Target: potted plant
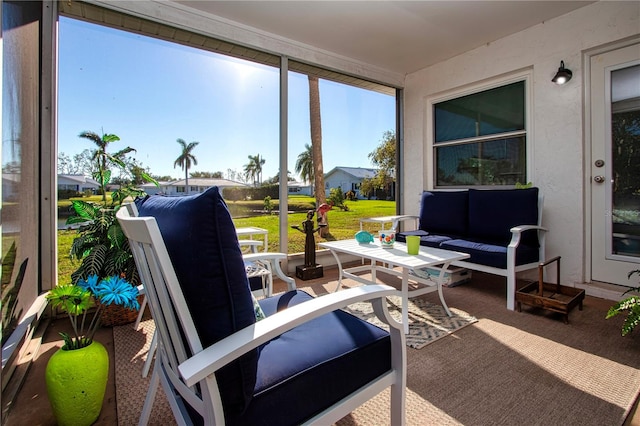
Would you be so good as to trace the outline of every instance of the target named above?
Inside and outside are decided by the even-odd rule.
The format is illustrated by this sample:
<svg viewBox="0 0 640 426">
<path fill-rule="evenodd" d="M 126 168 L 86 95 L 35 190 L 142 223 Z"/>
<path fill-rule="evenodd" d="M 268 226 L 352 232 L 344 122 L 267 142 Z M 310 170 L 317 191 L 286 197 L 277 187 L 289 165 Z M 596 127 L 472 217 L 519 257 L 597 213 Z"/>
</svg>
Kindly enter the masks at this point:
<svg viewBox="0 0 640 426">
<path fill-rule="evenodd" d="M 93 339 L 106 306 L 118 305 L 135 312 L 140 308 L 137 298 L 138 294 L 137 288 L 118 275 L 100 279 L 95 275 L 91 275 L 87 280 L 81 279 L 76 285 L 70 284 L 60 285 L 51 290 L 46 297 L 53 308 L 57 308 L 67 314 L 72 326 L 72 334 L 60 333 L 65 343 L 48 361 L 45 374 L 47 391 L 53 411 L 59 425 L 90 425 L 97 419 L 100 413 L 106 388 L 109 368 L 108 354 L 103 345 Z"/>
<path fill-rule="evenodd" d="M 619 302 L 610 308 L 606 316 L 607 319 L 626 311 L 627 315 L 622 327 L 622 335 L 624 336 L 630 333 L 640 322 L 640 296 L 636 295 L 633 295 Z M 636 287 L 628 289 L 623 295 L 633 291 L 640 292 L 640 287 Z M 640 270 L 634 270 L 628 273 L 628 278 L 630 279 L 632 275 L 636 274 L 640 275 Z"/>
<path fill-rule="evenodd" d="M 115 216 L 117 211 L 125 200 L 146 195 L 145 192 L 135 187 L 133 183 L 136 179 L 120 180 L 120 187 L 112 192 L 110 201 L 107 196 L 107 189 L 112 179 L 111 168 L 118 168 L 121 172 L 131 178 L 137 175 L 137 180 L 158 183 L 139 167 L 126 161 L 126 155 L 135 150 L 129 146 L 115 153 L 106 152 L 109 144 L 120 140 L 118 136 L 111 134 L 98 135 L 92 132 L 83 132 L 79 136 L 93 141 L 98 147 L 93 153 L 94 171 L 92 175 L 99 185 L 102 202 L 96 202 L 80 200 L 72 200 L 73 215 L 67 219 L 66 224 L 79 224 L 78 235 L 73 241 L 70 253 L 72 259 L 80 260 L 81 264 L 71 275 L 72 284 L 81 281 L 94 274 L 101 278 L 112 276 L 122 276 L 135 288 L 141 283 L 126 237 L 123 233 Z M 135 321 L 135 313 L 115 306 L 104 311 L 102 325 L 121 325 Z"/>
</svg>

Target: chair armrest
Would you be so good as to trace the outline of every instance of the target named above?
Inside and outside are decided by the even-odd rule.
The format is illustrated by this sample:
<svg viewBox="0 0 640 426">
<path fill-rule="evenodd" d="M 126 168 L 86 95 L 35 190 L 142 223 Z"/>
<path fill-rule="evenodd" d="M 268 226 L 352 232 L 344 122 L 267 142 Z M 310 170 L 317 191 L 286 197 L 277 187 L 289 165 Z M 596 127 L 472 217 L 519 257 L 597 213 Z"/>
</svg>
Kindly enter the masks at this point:
<svg viewBox="0 0 640 426">
<path fill-rule="evenodd" d="M 256 253 L 243 254 L 244 261 L 265 261 L 278 260 L 286 258 L 287 256 L 286 254 L 277 252 L 260 252 Z"/>
<path fill-rule="evenodd" d="M 368 285 L 328 294 L 285 309 L 241 330 L 210 346 L 181 363 L 178 368 L 188 387 L 194 385 L 206 377 L 214 373 L 225 365 L 251 350 L 295 327 L 310 320 L 354 303 L 371 300 L 376 314 L 378 318 L 390 325 L 391 332 L 400 334 L 404 337 L 401 324 L 390 316 L 387 309 L 386 296 L 395 295 L 399 292 L 392 287 L 385 285 Z"/>
<path fill-rule="evenodd" d="M 277 276 L 285 282 L 286 282 L 290 291 L 295 290 L 296 288 L 295 280 L 292 278 L 287 276 L 281 269 L 279 260 L 286 259 L 287 255 L 283 253 L 275 252 L 260 252 L 256 253 L 243 254 L 243 259 L 248 262 L 264 262 L 266 261 L 270 263 Z"/>
</svg>

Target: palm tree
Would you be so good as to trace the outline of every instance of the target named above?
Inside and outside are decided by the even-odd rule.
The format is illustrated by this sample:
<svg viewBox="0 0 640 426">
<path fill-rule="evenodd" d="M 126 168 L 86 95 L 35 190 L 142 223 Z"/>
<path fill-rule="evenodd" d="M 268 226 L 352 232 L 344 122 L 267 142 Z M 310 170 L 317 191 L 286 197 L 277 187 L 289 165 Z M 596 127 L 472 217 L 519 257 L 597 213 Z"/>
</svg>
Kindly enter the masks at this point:
<svg viewBox="0 0 640 426">
<path fill-rule="evenodd" d="M 305 144 L 305 151 L 299 154 L 295 166 L 295 170 L 300 176 L 302 180 L 311 184 L 311 192 L 313 195 L 314 181 L 314 176 L 313 157 L 312 148 L 309 144 Z"/>
<path fill-rule="evenodd" d="M 179 165 L 185 172 L 185 179 L 186 193 L 189 194 L 190 190 L 188 180 L 188 171 L 192 164 L 197 166 L 197 161 L 196 157 L 192 154 L 192 150 L 200 143 L 198 142 L 192 142 L 188 144 L 182 139 L 178 137 L 177 142 L 181 145 L 182 151 L 181 155 L 174 161 L 174 168 Z"/>
<path fill-rule="evenodd" d="M 254 182 L 254 186 L 258 186 L 261 184 L 262 176 L 262 166 L 265 164 L 266 160 L 260 157 L 260 154 L 255 155 L 257 156 L 248 155 L 249 163 L 244 166 L 245 175 L 247 179 L 252 179 Z"/>
<path fill-rule="evenodd" d="M 102 196 L 103 204 L 106 205 L 106 189 L 108 183 L 111 179 L 111 173 L 110 166 L 116 166 L 122 168 L 126 168 L 125 161 L 125 155 L 136 150 L 130 147 L 127 147 L 110 155 L 107 151 L 109 144 L 121 140 L 116 134 L 104 134 L 100 136 L 94 132 L 86 131 L 80 133 L 79 137 L 90 140 L 95 143 L 98 148 L 93 152 L 91 160 L 96 166 L 96 170 L 93 171 L 92 176 L 100 185 Z"/>
<path fill-rule="evenodd" d="M 326 196 L 324 181 L 322 149 L 322 133 L 321 122 L 320 101 L 318 77 L 308 75 L 309 87 L 310 111 L 310 125 L 312 148 L 313 169 L 316 192 L 315 191 L 316 205 L 318 207 L 326 203 Z M 325 226 L 320 229 L 320 237 L 326 237 L 329 233 L 328 221 Z"/>
</svg>

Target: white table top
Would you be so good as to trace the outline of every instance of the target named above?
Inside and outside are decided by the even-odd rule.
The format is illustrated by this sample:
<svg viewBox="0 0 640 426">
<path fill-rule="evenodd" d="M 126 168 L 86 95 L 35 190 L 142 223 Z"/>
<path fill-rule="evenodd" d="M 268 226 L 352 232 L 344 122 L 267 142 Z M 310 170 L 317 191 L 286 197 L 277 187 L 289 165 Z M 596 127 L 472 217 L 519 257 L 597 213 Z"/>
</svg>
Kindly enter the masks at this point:
<svg viewBox="0 0 640 426">
<path fill-rule="evenodd" d="M 259 235 L 263 235 L 268 233 L 269 232 L 265 229 L 257 227 L 243 227 L 239 228 L 236 228 L 236 233 L 238 236 L 251 235 L 255 234 Z"/>
<path fill-rule="evenodd" d="M 418 255 L 408 255 L 405 243 L 395 242 L 394 247 L 389 249 L 381 247 L 379 242 L 360 244 L 354 239 L 337 241 L 323 242 L 317 244 L 321 247 L 329 249 L 333 251 L 342 252 L 356 256 L 411 269 L 423 268 L 465 259 L 469 257 L 469 254 L 428 247 L 420 246 L 420 251 Z"/>
</svg>

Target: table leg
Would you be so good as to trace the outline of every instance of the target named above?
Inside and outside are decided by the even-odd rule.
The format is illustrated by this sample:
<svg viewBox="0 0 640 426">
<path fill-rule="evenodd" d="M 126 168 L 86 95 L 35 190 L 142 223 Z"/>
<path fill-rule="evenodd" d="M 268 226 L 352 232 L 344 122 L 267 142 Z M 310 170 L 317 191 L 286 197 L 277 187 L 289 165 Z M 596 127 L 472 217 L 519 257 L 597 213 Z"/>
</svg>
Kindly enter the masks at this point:
<svg viewBox="0 0 640 426">
<path fill-rule="evenodd" d="M 402 286 L 401 290 L 402 308 L 402 322 L 404 329 L 405 334 L 409 334 L 408 313 L 408 303 L 409 299 L 408 294 L 408 286 L 409 270 L 406 268 L 402 268 Z"/>
<path fill-rule="evenodd" d="M 377 262 L 373 260 L 371 260 L 371 280 L 373 283 L 377 283 Z"/>
<path fill-rule="evenodd" d="M 341 287 L 342 286 L 343 268 L 340 260 L 339 257 L 334 250 L 330 250 L 331 253 L 334 257 L 339 270 L 338 281 L 336 288 L 333 292 L 337 292 Z"/>
<path fill-rule="evenodd" d="M 450 262 L 446 262 L 448 263 L 444 263 L 441 269 L 437 282 L 437 288 L 440 300 L 447 314 L 447 315 L 451 317 L 452 315 L 446 303 L 444 298 L 442 289 L 442 285 L 444 281 L 445 275 L 449 266 Z"/>
</svg>

